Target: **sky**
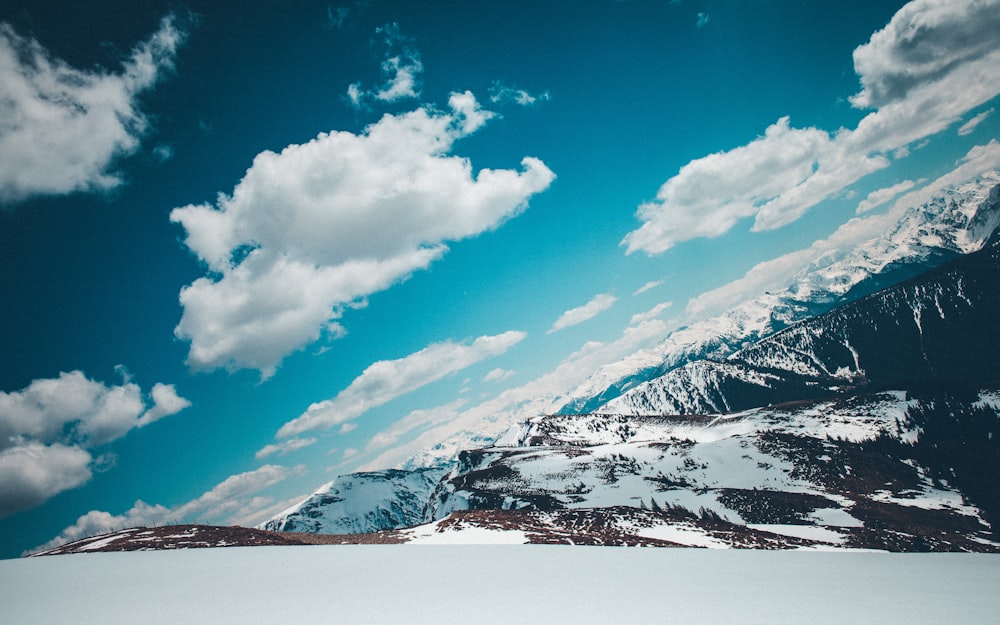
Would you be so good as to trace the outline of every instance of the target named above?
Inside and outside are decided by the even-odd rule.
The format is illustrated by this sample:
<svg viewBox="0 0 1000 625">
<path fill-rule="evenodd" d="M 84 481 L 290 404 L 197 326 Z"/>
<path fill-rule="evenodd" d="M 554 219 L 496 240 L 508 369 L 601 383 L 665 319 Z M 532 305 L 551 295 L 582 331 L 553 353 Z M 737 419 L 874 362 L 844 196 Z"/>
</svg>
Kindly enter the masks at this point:
<svg viewBox="0 0 1000 625">
<path fill-rule="evenodd" d="M 598 368 L 654 345 L 672 330 L 775 287 L 821 252 L 875 235 L 902 202 L 934 182 L 1000 166 L 1000 1 L 845 2 L 684 0 L 486 1 L 158 2 L 11 0 L 0 6 L 0 492 L 0 557 L 116 527 L 181 522 L 254 525 L 283 510 L 341 473 L 397 466 L 464 426 L 570 391 Z"/>
</svg>

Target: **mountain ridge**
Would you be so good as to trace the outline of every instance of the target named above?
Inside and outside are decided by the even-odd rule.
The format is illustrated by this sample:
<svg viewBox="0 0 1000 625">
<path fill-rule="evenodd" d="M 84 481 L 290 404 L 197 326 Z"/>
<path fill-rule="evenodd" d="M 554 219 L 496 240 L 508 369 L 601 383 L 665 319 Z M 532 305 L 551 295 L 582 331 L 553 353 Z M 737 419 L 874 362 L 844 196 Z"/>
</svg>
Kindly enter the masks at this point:
<svg viewBox="0 0 1000 625">
<path fill-rule="evenodd" d="M 837 258 L 825 257 L 800 274 L 791 289 L 754 298 L 722 315 L 672 332 L 658 347 L 608 365 L 583 384 L 563 407 L 597 406 L 586 414 L 564 409 L 545 417 L 526 415 L 490 447 L 461 451 L 452 463 L 430 463 L 444 476 L 428 490 L 428 480 L 397 495 L 407 501 L 406 523 L 417 517 L 416 502 L 425 497 L 421 520 L 438 528 L 493 527 L 490 513 L 504 514 L 509 530 L 518 514 L 533 528 L 549 527 L 549 536 L 565 535 L 576 511 L 603 528 L 618 522 L 607 511 L 622 506 L 670 513 L 701 541 L 748 532 L 761 519 L 812 527 L 811 545 L 874 547 L 896 549 L 994 549 L 987 520 L 995 514 L 968 505 L 937 464 L 920 466 L 910 446 L 919 445 L 921 428 L 909 410 L 933 413 L 934 405 L 923 405 L 909 396 L 921 382 L 956 382 L 934 376 L 974 353 L 983 357 L 963 364 L 971 396 L 956 405 L 972 416 L 984 405 L 988 432 L 996 418 L 995 379 L 980 374 L 999 370 L 996 332 L 990 323 L 1000 288 L 978 288 L 973 302 L 966 291 L 970 277 L 933 284 L 984 262 L 975 280 L 991 280 L 997 274 L 998 246 L 983 249 L 1000 224 L 1000 172 L 990 172 L 921 206 L 907 210 L 891 231 Z M 337 479 L 294 508 L 261 526 L 269 529 L 296 528 L 319 532 L 400 528 L 385 511 L 400 508 L 396 496 L 363 498 L 371 505 L 355 505 L 354 521 L 324 506 L 345 507 L 342 501 L 325 500 Z M 921 378 L 887 361 L 873 367 L 867 358 L 885 348 L 859 346 L 890 335 L 864 329 L 872 321 L 899 328 L 892 340 L 905 347 L 896 360 L 921 363 L 930 349 L 941 361 Z M 573 443 L 552 438 L 540 424 L 569 423 L 597 427 Z M 857 461 L 871 474 L 862 481 L 813 462 L 826 456 Z M 347 475 L 337 480 L 381 477 L 389 492 L 410 480 L 405 471 Z M 710 475 L 721 459 L 742 467 L 748 477 L 729 484 Z M 593 438 L 612 426 L 622 432 L 658 432 L 647 440 Z M 761 505 L 800 511 L 768 518 L 740 513 Z M 673 382 L 672 391 L 627 404 L 657 382 Z M 858 345 L 836 333 L 854 310 L 863 310 L 848 327 Z M 898 532 L 899 543 L 880 544 L 878 527 Z M 632 495 L 622 499 L 618 477 L 632 479 Z M 893 419 L 882 421 L 868 413 L 885 404 Z M 865 434 L 857 439 L 833 440 L 843 428 Z M 740 422 L 777 428 L 730 432 Z M 898 481 L 894 491 L 875 488 L 880 477 Z M 949 321 L 959 314 L 973 314 L 975 323 Z M 909 274 L 908 278 L 886 290 L 875 287 Z M 910 526 L 930 528 L 928 535 L 904 531 Z M 693 432 L 712 433 L 708 440 L 686 438 Z M 692 480 L 691 472 L 708 471 L 702 481 Z M 366 525 L 356 523 L 360 517 L 382 519 Z M 565 483 L 570 475 L 586 476 L 581 482 Z M 962 338 L 949 352 L 948 336 Z M 613 375 L 620 376 L 610 386 L 598 387 Z M 980 450 L 989 463 L 992 446 Z M 820 484 L 809 482 L 810 475 L 823 477 Z M 936 457 L 922 448 L 923 459 Z M 890 449 L 891 461 L 879 458 Z M 666 397 L 682 398 L 668 405 Z"/>
</svg>

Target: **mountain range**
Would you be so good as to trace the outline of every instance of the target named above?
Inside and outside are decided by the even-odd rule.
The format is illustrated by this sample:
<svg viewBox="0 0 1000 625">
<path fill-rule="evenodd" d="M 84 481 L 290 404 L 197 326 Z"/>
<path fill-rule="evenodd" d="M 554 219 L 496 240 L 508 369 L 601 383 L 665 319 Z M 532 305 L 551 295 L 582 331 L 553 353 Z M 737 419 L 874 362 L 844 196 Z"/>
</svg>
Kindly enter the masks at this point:
<svg viewBox="0 0 1000 625">
<path fill-rule="evenodd" d="M 515 414 L 506 432 L 491 443 L 440 458 L 429 452 L 406 468 L 344 475 L 318 489 L 311 497 L 260 526 L 269 530 L 349 534 L 423 525 L 428 532 L 498 531 L 516 534 L 528 542 L 783 547 L 856 547 L 898 550 L 1000 550 L 1000 499 L 995 478 L 1000 467 L 1000 328 L 995 321 L 1000 306 L 1000 171 L 949 187 L 907 210 L 883 234 L 841 252 L 826 253 L 791 278 L 784 289 L 760 295 L 717 316 L 674 330 L 656 347 L 603 367 L 566 397 L 547 400 L 549 412 Z"/>
</svg>

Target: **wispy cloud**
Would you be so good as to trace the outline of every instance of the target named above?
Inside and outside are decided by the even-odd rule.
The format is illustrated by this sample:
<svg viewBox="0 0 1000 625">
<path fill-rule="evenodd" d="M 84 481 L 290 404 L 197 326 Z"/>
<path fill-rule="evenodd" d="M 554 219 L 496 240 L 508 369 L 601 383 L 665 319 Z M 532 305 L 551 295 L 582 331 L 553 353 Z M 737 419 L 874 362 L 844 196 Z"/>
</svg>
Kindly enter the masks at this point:
<svg viewBox="0 0 1000 625">
<path fill-rule="evenodd" d="M 353 420 L 370 410 L 487 358 L 504 353 L 525 338 L 525 332 L 509 331 L 498 335 L 480 337 L 468 344 L 447 342 L 433 344 L 404 358 L 375 362 L 334 398 L 313 404 L 303 414 L 282 426 L 277 437 L 294 436 L 310 430 L 325 428 Z"/>
<path fill-rule="evenodd" d="M 281 457 L 291 452 L 311 446 L 317 442 L 317 438 L 293 438 L 277 443 L 267 445 L 254 454 L 257 460 L 261 460 L 269 456 L 274 455 Z"/>
<path fill-rule="evenodd" d="M 696 28 L 703 28 L 709 24 L 710 20 L 710 14 L 705 12 L 698 12 L 696 20 Z"/>
<path fill-rule="evenodd" d="M 667 310 L 673 306 L 673 302 L 663 302 L 653 307 L 652 309 L 633 315 L 630 320 L 630 325 L 636 325 L 658 318 Z"/>
<path fill-rule="evenodd" d="M 65 194 L 76 191 L 104 191 L 120 185 L 123 179 L 113 168 L 115 158 L 135 153 L 150 123 L 140 107 L 139 96 L 153 87 L 172 66 L 175 54 L 185 37 L 173 16 L 163 19 L 157 32 L 134 49 L 118 74 L 96 69 L 80 70 L 55 57 L 39 43 L 16 33 L 10 25 L 0 23 L 0 82 L 3 86 L 3 104 L 0 108 L 0 202 L 17 202 L 32 196 Z"/>
<path fill-rule="evenodd" d="M 342 6 L 327 5 L 326 10 L 327 24 L 330 28 L 337 29 L 342 29 L 351 13 L 351 6 Z"/>
<path fill-rule="evenodd" d="M 20 391 L 0 392 L 0 517 L 39 505 L 58 493 L 80 486 L 91 478 L 96 461 L 90 450 L 118 439 L 133 429 L 140 428 L 190 406 L 190 401 L 178 396 L 173 385 L 156 384 L 147 398 L 139 386 L 126 379 L 122 384 L 111 386 L 89 379 L 81 371 L 73 371 L 54 378 L 36 380 Z"/>
<path fill-rule="evenodd" d="M 975 129 L 981 123 L 994 112 L 995 108 L 991 108 L 978 114 L 970 119 L 964 124 L 957 129 L 957 135 L 964 136 L 971 134 Z"/>
<path fill-rule="evenodd" d="M 617 301 L 617 297 L 606 293 L 597 295 L 587 303 L 582 306 L 567 310 L 556 320 L 548 332 L 553 333 L 566 328 L 580 324 L 594 317 L 608 309 Z"/>
<path fill-rule="evenodd" d="M 972 148 L 954 170 L 919 188 L 899 197 L 886 213 L 853 218 L 841 226 L 829 237 L 816 241 L 810 246 L 758 264 L 739 279 L 693 298 L 687 305 L 687 315 L 692 318 L 700 318 L 719 313 L 763 292 L 787 286 L 794 276 L 810 264 L 822 258 L 851 249 L 860 243 L 883 233 L 896 222 L 906 208 L 929 201 L 934 194 L 947 187 L 972 178 L 984 172 L 1000 167 L 1000 143 L 994 140 L 987 144 Z"/>
<path fill-rule="evenodd" d="M 863 89 L 850 100 L 858 108 L 875 108 L 853 129 L 841 129 L 833 133 L 816 128 L 795 128 L 785 116 L 749 144 L 691 161 L 660 187 L 655 200 L 641 205 L 636 213 L 643 225 L 622 239 L 628 253 L 660 254 L 686 239 L 721 236 L 741 220 L 754 216 L 753 231 L 773 230 L 799 219 L 806 211 L 872 172 L 890 166 L 890 157 L 905 158 L 909 145 L 938 133 L 1000 92 L 1000 0 L 971 4 L 916 0 L 903 7 L 884 29 L 873 34 L 869 42 L 854 50 L 854 63 Z"/>
<path fill-rule="evenodd" d="M 494 397 L 477 405 L 465 409 L 463 403 L 453 403 L 435 408 L 417 411 L 405 418 L 421 425 L 421 433 L 402 443 L 403 434 L 391 427 L 384 438 L 374 437 L 366 449 L 369 454 L 379 453 L 357 470 L 371 470 L 400 465 L 421 465 L 427 450 L 434 449 L 429 460 L 457 452 L 472 439 L 482 441 L 484 436 L 499 435 L 518 421 L 557 409 L 559 405 L 554 403 L 606 364 L 616 362 L 661 339 L 668 331 L 668 325 L 660 319 L 650 319 L 627 327 L 619 339 L 606 343 L 591 341 L 563 360 L 551 371 L 518 387 L 506 390 Z M 406 433 L 416 428 L 407 426 Z"/>
<path fill-rule="evenodd" d="M 423 65 L 419 51 L 414 48 L 397 23 L 390 23 L 376 29 L 376 34 L 382 37 L 382 41 L 386 51 L 381 65 L 382 85 L 371 89 L 364 89 L 360 83 L 352 83 L 348 89 L 348 100 L 356 109 L 373 100 L 385 103 L 390 103 L 409 98 L 416 98 L 420 96 L 422 88 Z"/>
<path fill-rule="evenodd" d="M 639 295 L 662 285 L 666 281 L 662 280 L 658 280 L 656 281 L 649 281 L 639 288 L 633 293 L 633 296 Z"/>
<path fill-rule="evenodd" d="M 337 321 L 346 309 L 362 304 L 366 296 L 387 289 L 445 255 L 447 244 L 493 229 L 526 209 L 529 197 L 547 188 L 555 176 L 541 160 L 529 157 L 522 159 L 522 170 L 485 169 L 475 173 L 467 159 L 448 154 L 454 142 L 481 127 L 490 116 L 469 92 L 451 94 L 450 113 L 421 108 L 405 114 L 385 116 L 358 135 L 347 132 L 323 133 L 307 144 L 287 146 L 281 153 L 262 152 L 231 194 L 221 195 L 216 204 L 189 205 L 172 211 L 171 220 L 184 226 L 187 246 L 207 265 L 208 274 L 182 289 L 180 297 L 184 312 L 174 334 L 191 342 L 188 363 L 193 369 L 254 368 L 267 379 L 286 355 L 321 338 L 338 338 L 346 331 Z M 279 206 L 281 219 L 274 219 Z"/>
<path fill-rule="evenodd" d="M 74 524 L 66 528 L 56 537 L 31 551 L 37 552 L 93 535 L 128 527 L 153 526 L 176 522 L 207 521 L 233 523 L 271 511 L 275 505 L 272 498 L 255 496 L 262 491 L 292 476 L 305 474 L 305 467 L 301 465 L 291 468 L 274 465 L 265 465 L 253 471 L 232 475 L 195 499 L 174 507 L 151 505 L 140 500 L 124 513 L 115 515 L 105 511 L 93 510 L 79 517 Z M 284 507 L 290 502 L 281 502 Z"/>
<path fill-rule="evenodd" d="M 888 187 L 873 191 L 863 200 L 858 205 L 856 212 L 858 215 L 864 213 L 884 204 L 901 193 L 909 190 L 914 187 L 915 183 L 909 179 Z"/>
<path fill-rule="evenodd" d="M 500 368 L 496 368 L 487 373 L 484 377 L 484 382 L 495 382 L 502 381 L 511 377 L 517 373 L 511 370 L 505 370 Z"/>
<path fill-rule="evenodd" d="M 545 91 L 536 95 L 532 94 L 525 90 L 498 81 L 494 81 L 489 90 L 490 101 L 496 104 L 513 103 L 523 106 L 529 106 L 537 104 L 541 102 L 550 100 L 551 96 L 549 91 Z"/>
<path fill-rule="evenodd" d="M 371 454 L 391 447 L 397 444 L 400 440 L 416 431 L 422 432 L 440 425 L 451 422 L 458 417 L 461 411 L 469 402 L 464 399 L 459 399 L 446 405 L 427 409 L 419 409 L 411 412 L 371 438 L 366 447 L 365 452 Z"/>
</svg>

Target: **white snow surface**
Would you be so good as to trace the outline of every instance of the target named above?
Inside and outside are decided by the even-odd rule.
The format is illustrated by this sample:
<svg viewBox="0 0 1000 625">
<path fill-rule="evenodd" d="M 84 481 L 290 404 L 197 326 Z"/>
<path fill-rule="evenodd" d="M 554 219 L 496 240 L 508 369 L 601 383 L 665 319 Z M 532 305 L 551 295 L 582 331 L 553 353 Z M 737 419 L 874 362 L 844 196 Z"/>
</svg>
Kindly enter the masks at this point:
<svg viewBox="0 0 1000 625">
<path fill-rule="evenodd" d="M 951 623 L 995 625 L 1000 609 L 1000 555 L 678 549 L 522 545 L 518 546 L 342 546 L 264 547 L 72 555 L 0 561 L 0 623 L 24 625 L 149 625 L 193 623 L 246 625 L 305 622 L 424 625 L 536 623 L 586 625 L 624 622 L 637 625 L 657 623 L 758 625 L 844 624 L 913 625 Z"/>
<path fill-rule="evenodd" d="M 807 406 L 759 408 L 731 414 L 690 417 L 636 417 L 602 414 L 538 417 L 522 425 L 512 446 L 486 449 L 474 468 L 486 467 L 499 458 L 515 471 L 477 479 L 476 488 L 509 495 L 504 508 L 520 508 L 519 498 L 547 492 L 568 509 L 578 508 L 679 506 L 689 511 L 710 511 L 730 522 L 741 524 L 746 520 L 718 498 L 723 489 L 775 491 L 822 496 L 836 505 L 817 509 L 809 519 L 819 527 L 859 527 L 863 524 L 849 512 L 855 503 L 804 477 L 796 477 L 792 463 L 775 450 L 765 450 L 760 438 L 766 432 L 781 432 L 823 440 L 828 436 L 851 442 L 869 441 L 884 432 L 909 442 L 919 436 L 905 424 L 906 410 L 917 403 L 901 391 L 885 391 L 858 401 L 819 401 Z M 918 467 L 919 485 L 902 493 L 879 491 L 868 497 L 875 501 L 933 510 L 948 510 L 971 517 L 980 517 L 979 510 L 965 501 L 961 493 L 930 478 Z M 470 507 L 467 491 L 453 490 L 448 498 L 433 503 L 431 513 L 437 519 Z M 811 537 L 835 545 L 841 543 L 841 533 L 829 528 Z M 830 467 L 834 471 L 850 471 L 849 465 Z M 820 455 L 817 461 L 832 462 L 830 455 Z M 709 546 L 685 540 L 682 545 Z"/>
<path fill-rule="evenodd" d="M 528 538 L 525 532 L 520 530 L 503 530 L 478 527 L 464 527 L 453 529 L 442 526 L 441 520 L 402 530 L 402 534 L 408 538 L 407 545 L 501 545 L 528 544 Z"/>
<path fill-rule="evenodd" d="M 309 531 L 332 534 L 371 532 L 402 525 L 411 525 L 422 520 L 421 510 L 432 489 L 446 470 L 401 472 L 393 471 L 358 473 L 343 475 L 322 486 L 303 501 L 258 526 L 262 529 L 285 531 Z"/>
</svg>

